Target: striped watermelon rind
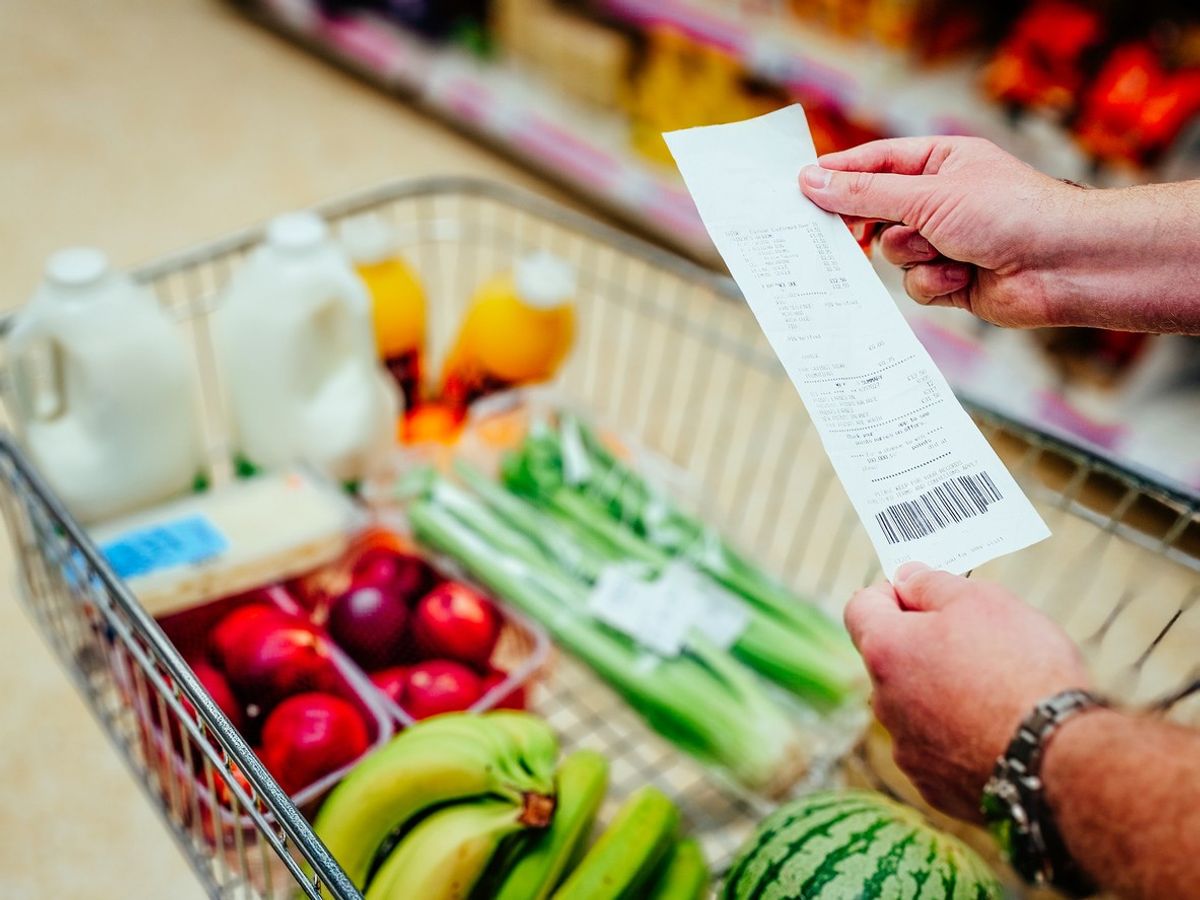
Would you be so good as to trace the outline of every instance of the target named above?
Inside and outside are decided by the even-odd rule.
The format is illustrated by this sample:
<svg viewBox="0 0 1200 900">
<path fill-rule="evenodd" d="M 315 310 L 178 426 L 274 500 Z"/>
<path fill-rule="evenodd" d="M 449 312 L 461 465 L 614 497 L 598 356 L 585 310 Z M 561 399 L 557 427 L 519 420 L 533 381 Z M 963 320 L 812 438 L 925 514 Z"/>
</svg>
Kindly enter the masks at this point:
<svg viewBox="0 0 1200 900">
<path fill-rule="evenodd" d="M 931 827 L 918 812 L 877 793 L 865 791 L 818 792 L 780 808 L 765 820 L 729 869 L 722 893 L 723 900 L 1000 900 L 1004 893 L 993 872 L 976 853 L 956 838 Z"/>
</svg>

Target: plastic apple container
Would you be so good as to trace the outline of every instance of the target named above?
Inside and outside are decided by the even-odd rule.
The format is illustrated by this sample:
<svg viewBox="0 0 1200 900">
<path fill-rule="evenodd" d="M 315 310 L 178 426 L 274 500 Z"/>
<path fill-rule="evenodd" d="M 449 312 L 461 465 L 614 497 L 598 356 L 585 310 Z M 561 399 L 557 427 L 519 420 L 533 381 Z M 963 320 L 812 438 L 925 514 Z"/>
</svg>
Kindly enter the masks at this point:
<svg viewBox="0 0 1200 900">
<path fill-rule="evenodd" d="M 394 732 L 393 716 L 376 689 L 357 666 L 320 630 L 285 588 L 273 585 L 178 612 L 160 619 L 159 624 L 189 664 L 208 693 L 253 748 L 261 761 L 304 814 L 313 814 L 322 798 L 361 758 L 388 742 Z M 215 773 L 205 773 L 200 750 L 177 721 L 164 728 L 170 717 L 148 692 L 142 691 L 143 735 L 150 762 L 163 770 L 185 813 L 198 814 L 207 840 L 228 844 L 237 842 L 255 829 L 250 815 L 234 815 L 231 791 Z M 341 744 L 311 746 L 299 753 L 288 739 L 301 734 L 308 716 L 325 717 Z"/>
<path fill-rule="evenodd" d="M 459 710 L 480 712 L 496 708 L 524 708 L 529 688 L 547 659 L 550 643 L 544 631 L 467 581 L 449 576 L 447 571 L 430 562 L 407 537 L 377 525 L 358 535 L 341 561 L 289 582 L 288 589 L 319 627 L 367 673 L 385 705 L 402 728 L 435 714 Z"/>
</svg>

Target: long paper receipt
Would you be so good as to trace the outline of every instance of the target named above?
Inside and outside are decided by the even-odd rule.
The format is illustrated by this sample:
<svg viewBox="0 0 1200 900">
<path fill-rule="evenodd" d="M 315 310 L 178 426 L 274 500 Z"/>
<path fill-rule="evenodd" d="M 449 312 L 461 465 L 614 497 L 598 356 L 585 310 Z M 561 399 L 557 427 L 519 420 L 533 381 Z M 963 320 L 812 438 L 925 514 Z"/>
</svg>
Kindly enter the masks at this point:
<svg viewBox="0 0 1200 900">
<path fill-rule="evenodd" d="M 802 107 L 795 105 L 748 121 L 670 132 L 665 137 L 711 237 L 806 406 L 833 465 L 874 546 L 886 574 L 912 559 L 958 574 L 1044 539 L 1050 531 L 951 391 L 844 224 L 803 197 L 797 179 L 801 167 L 817 159 Z"/>
</svg>

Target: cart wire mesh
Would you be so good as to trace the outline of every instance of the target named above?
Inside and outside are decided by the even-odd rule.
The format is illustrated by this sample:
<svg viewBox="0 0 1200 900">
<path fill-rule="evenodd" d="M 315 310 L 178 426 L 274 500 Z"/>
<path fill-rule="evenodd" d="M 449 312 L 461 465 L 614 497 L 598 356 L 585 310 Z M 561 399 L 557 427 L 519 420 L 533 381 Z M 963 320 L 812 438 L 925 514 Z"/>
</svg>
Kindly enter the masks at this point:
<svg viewBox="0 0 1200 900">
<path fill-rule="evenodd" d="M 550 250 L 579 270 L 578 343 L 557 387 L 574 408 L 610 424 L 687 475 L 702 513 L 767 567 L 835 615 L 854 590 L 880 577 L 875 555 L 787 378 L 730 280 L 590 219 L 509 188 L 467 179 L 442 178 L 392 184 L 319 208 L 333 222 L 359 215 L 379 215 L 393 227 L 429 298 L 429 338 L 433 356 L 444 350 L 477 284 L 529 249 Z M 22 597 L 32 617 L 189 859 L 205 889 L 214 897 L 360 896 L 288 799 L 202 688 L 181 656 L 117 577 L 10 438 L 0 437 L 0 503 L 18 556 Z M 997 579 L 1060 622 L 1083 649 L 1103 690 L 1128 703 L 1152 705 L 1183 691 L 1200 673 L 1200 509 L 1185 495 L 979 408 L 976 419 L 1045 516 L 1055 535 L 1038 546 L 981 568 L 976 576 Z M 613 779 L 607 810 L 641 784 L 656 783 L 678 801 L 687 828 L 699 837 L 718 871 L 768 808 L 765 802 L 739 791 L 650 732 L 635 714 L 581 665 L 558 655 L 534 686 L 533 707 L 553 725 L 567 749 L 590 746 L 611 758 Z M 188 333 L 202 377 L 206 439 L 215 472 L 228 474 L 230 448 L 207 322 L 230 276 L 262 235 L 257 227 L 154 263 L 135 272 Z M 879 752 L 865 752 L 871 781 L 915 797 Z M 1200 704 L 1194 694 L 1172 705 L 1171 716 L 1200 725 Z"/>
</svg>

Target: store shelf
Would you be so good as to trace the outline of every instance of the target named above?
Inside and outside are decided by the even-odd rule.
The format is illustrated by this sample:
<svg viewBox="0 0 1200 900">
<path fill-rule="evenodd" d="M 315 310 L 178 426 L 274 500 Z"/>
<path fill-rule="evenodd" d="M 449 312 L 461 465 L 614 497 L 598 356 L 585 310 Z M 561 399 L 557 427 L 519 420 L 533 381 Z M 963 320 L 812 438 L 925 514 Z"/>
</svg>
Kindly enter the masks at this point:
<svg viewBox="0 0 1200 900">
<path fill-rule="evenodd" d="M 471 56 L 456 48 L 431 44 L 382 17 L 362 11 L 334 17 L 323 15 L 312 0 L 265 0 L 242 5 L 266 24 L 311 47 L 380 86 L 403 95 L 460 128 L 484 140 L 688 255 L 710 262 L 716 257 L 692 202 L 675 174 L 646 161 L 630 150 L 627 123 L 619 115 L 576 101 L 531 73 Z M 807 97 L 821 97 L 889 134 L 967 133 L 989 137 L 1050 174 L 1081 181 L 1089 177 L 1088 163 L 1058 127 L 1034 115 L 1016 125 L 977 91 L 977 64 L 972 60 L 917 71 L 901 53 L 846 40 L 795 24 L 768 28 L 764 22 L 737 18 L 696 0 L 601 0 L 605 13 L 641 29 L 665 24 L 738 57 L 754 74 Z"/>
<path fill-rule="evenodd" d="M 789 18 L 756 16 L 697 0 L 599 0 L 599 7 L 612 18 L 643 30 L 667 26 L 695 40 L 718 48 L 738 59 L 755 76 L 806 97 L 818 97 L 890 135 L 965 134 L 989 138 L 1032 164 L 1058 177 L 1084 180 L 1091 174 L 1089 162 L 1060 127 L 1034 114 L 1014 122 L 978 88 L 980 59 L 970 58 L 919 68 L 904 53 L 867 42 L 847 40 Z"/>
<path fill-rule="evenodd" d="M 260 21 L 332 59 L 383 88 L 403 96 L 597 203 L 601 207 L 695 258 L 712 263 L 716 255 L 690 197 L 675 174 L 643 161 L 629 149 L 625 123 L 615 115 L 581 105 L 520 70 L 482 61 L 454 48 L 435 46 L 380 17 L 362 12 L 336 17 L 324 16 L 311 0 L 272 0 L 242 6 Z"/>
<path fill-rule="evenodd" d="M 310 0 L 265 0 L 242 5 L 261 22 L 499 149 L 693 258 L 721 265 L 689 196 L 676 175 L 647 163 L 628 149 L 627 126 L 617 115 L 574 101 L 532 74 L 472 57 L 456 49 L 434 45 L 368 12 L 334 18 L 322 15 Z M 1080 447 L 1087 453 L 1169 482 L 1177 492 L 1200 497 L 1200 465 L 1191 449 L 1200 437 L 1172 407 L 1200 410 L 1200 387 L 1172 387 L 1171 409 L 1158 399 L 1185 366 L 1174 346 L 1155 347 L 1145 375 L 1123 390 L 1104 391 L 1063 385 L 1024 333 L 960 326 L 954 312 L 916 308 L 905 296 L 894 269 L 884 266 L 879 272 L 955 390 L 968 400 Z M 815 84 L 831 99 L 888 114 L 893 132 L 968 131 L 998 139 L 986 129 L 1005 129 L 1009 148 L 1030 160 L 1036 153 L 1013 145 L 1023 140 L 1060 164 L 1037 164 L 1064 177 L 1082 177 L 1083 162 L 1061 145 L 1061 134 L 1031 130 L 1048 124 L 1031 118 L 1020 133 L 992 116 L 999 113 L 974 91 L 974 75 L 914 73 L 898 54 L 858 47 L 818 33 L 780 33 L 768 46 L 755 27 L 719 16 L 695 0 L 604 0 L 609 11 L 638 26 L 670 24 L 752 62 L 755 71 L 774 74 L 783 84 L 812 93 Z"/>
</svg>

